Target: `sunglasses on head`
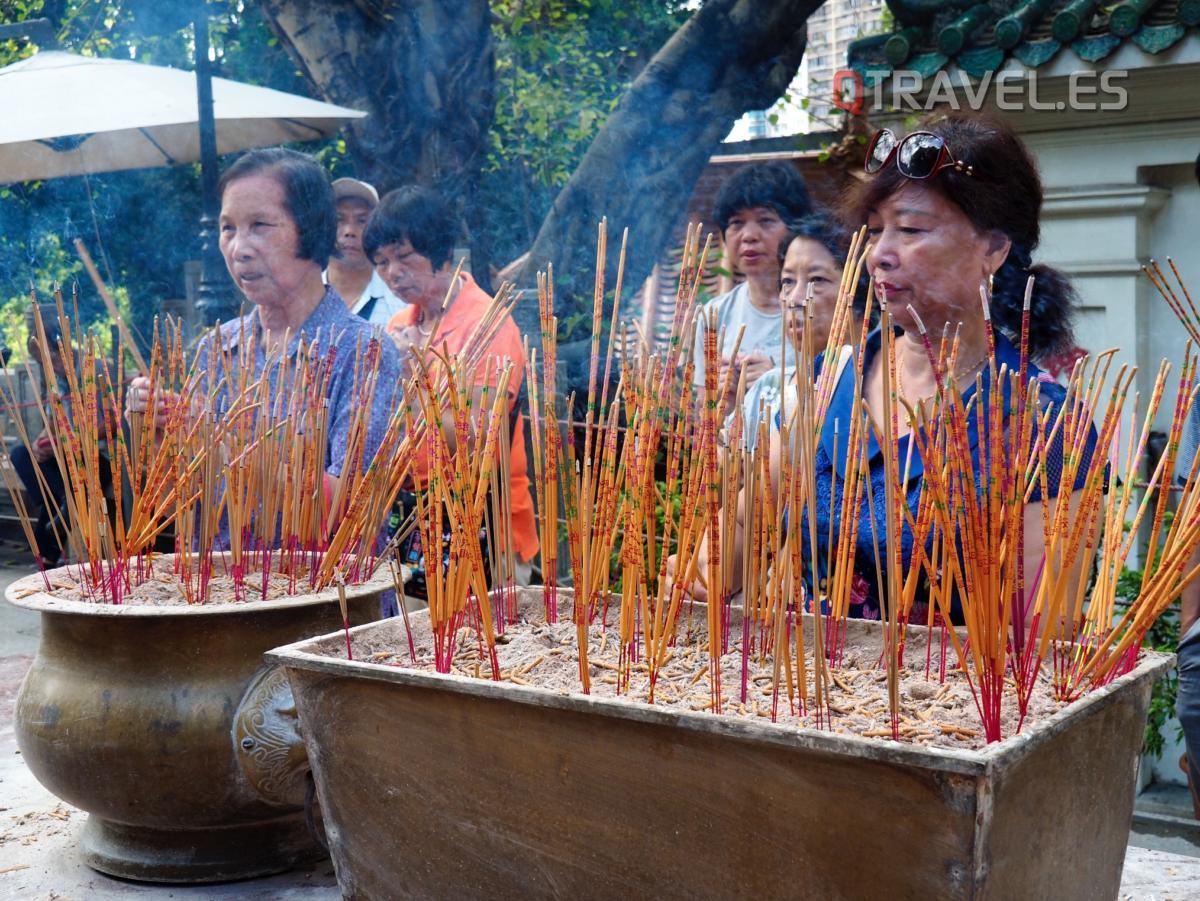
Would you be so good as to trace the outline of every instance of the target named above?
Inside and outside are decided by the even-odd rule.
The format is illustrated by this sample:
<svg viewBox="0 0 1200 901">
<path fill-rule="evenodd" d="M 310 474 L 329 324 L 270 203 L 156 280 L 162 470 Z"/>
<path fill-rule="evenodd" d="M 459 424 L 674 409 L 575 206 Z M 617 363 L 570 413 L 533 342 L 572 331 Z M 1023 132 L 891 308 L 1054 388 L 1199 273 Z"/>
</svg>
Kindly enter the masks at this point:
<svg viewBox="0 0 1200 901">
<path fill-rule="evenodd" d="M 885 167 L 893 158 L 901 174 L 911 179 L 928 179 L 947 168 L 953 168 L 968 175 L 973 175 L 973 167 L 955 158 L 942 137 L 926 131 L 913 132 L 901 141 L 888 129 L 881 129 L 873 137 L 868 147 L 865 163 L 865 171 L 869 174 L 875 174 Z"/>
</svg>

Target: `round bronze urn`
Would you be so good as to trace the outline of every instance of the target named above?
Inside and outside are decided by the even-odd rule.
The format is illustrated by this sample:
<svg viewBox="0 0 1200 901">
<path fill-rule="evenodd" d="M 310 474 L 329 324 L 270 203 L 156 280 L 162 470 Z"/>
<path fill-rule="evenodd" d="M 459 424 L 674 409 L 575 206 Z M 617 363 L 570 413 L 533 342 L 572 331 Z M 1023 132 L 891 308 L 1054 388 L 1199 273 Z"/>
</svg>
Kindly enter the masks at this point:
<svg viewBox="0 0 1200 901">
<path fill-rule="evenodd" d="M 17 700 L 14 731 L 26 764 L 46 789 L 89 814 L 82 838 L 83 859 L 91 867 L 117 877 L 155 882 L 188 883 L 233 880 L 281 872 L 322 853 L 305 820 L 308 767 L 289 686 L 281 670 L 263 663 L 263 653 L 273 648 L 342 628 L 336 589 L 278 600 L 186 606 L 109 605 L 61 599 L 47 593 L 40 573 L 14 582 L 5 593 L 9 603 L 41 613 L 41 644 Z M 350 623 L 356 625 L 379 618 L 379 593 L 391 585 L 390 577 L 347 588 Z M 68 569 L 49 572 L 51 584 Z"/>
</svg>

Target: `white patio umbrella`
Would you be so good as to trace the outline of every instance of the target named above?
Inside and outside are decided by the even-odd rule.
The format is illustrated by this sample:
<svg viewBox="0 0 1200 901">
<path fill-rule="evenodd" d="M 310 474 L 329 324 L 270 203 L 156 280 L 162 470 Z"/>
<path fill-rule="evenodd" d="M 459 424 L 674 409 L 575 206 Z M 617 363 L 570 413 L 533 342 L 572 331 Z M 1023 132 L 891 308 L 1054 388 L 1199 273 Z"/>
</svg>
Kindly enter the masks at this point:
<svg viewBox="0 0 1200 901">
<path fill-rule="evenodd" d="M 86 57 L 59 51 L 46 51 L 0 69 L 0 183 L 169 165 L 195 161 L 200 157 L 196 79 L 192 72 L 128 61 Z M 212 84 L 218 154 L 256 147 L 311 140 L 329 135 L 347 121 L 367 115 L 363 112 L 270 89 L 213 77 Z"/>
</svg>

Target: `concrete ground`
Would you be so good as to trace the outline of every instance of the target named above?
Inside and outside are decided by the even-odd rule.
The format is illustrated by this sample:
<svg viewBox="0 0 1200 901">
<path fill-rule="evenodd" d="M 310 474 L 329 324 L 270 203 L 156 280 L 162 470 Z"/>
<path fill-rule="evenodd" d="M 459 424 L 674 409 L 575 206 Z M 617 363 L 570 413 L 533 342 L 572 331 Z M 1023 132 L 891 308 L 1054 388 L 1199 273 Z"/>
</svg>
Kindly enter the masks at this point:
<svg viewBox="0 0 1200 901">
<path fill-rule="evenodd" d="M 76 846 L 87 815 L 55 798 L 39 785 L 22 761 L 13 732 L 13 710 L 18 688 L 38 646 L 38 615 L 0 602 L 0 898 L 36 901 L 84 901 L 133 898 L 156 899 L 243 899 L 247 901 L 330 901 L 341 897 L 330 862 L 282 875 L 238 883 L 192 887 L 146 885 L 110 878 L 84 866 Z M 1177 793 L 1159 792 L 1141 803 L 1126 856 L 1120 896 L 1123 901 L 1200 901 L 1200 833 L 1181 807 L 1183 800 Z M 33 570 L 14 543 L 0 539 L 0 593 L 15 579 Z"/>
</svg>

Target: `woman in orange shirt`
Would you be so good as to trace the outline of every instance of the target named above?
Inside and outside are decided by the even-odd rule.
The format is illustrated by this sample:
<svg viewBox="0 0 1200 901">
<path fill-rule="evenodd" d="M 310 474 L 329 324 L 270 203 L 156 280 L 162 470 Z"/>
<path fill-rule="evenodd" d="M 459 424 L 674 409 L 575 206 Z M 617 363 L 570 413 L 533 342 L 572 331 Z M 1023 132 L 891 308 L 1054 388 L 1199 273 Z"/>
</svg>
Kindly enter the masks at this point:
<svg viewBox="0 0 1200 901">
<path fill-rule="evenodd" d="M 464 348 L 493 299 L 464 271 L 455 278 L 452 253 L 459 227 L 449 207 L 439 195 L 420 186 L 406 186 L 386 194 L 369 220 L 363 238 L 364 250 L 391 291 L 410 306 L 390 320 L 387 329 L 407 361 L 424 346 L 446 347 L 453 356 Z M 518 582 L 527 583 L 531 562 L 539 548 L 526 460 L 523 416 L 517 415 L 514 422 L 510 455 L 512 530 Z M 502 364 L 511 360 L 513 368 L 508 385 L 510 412 L 514 408 L 524 374 L 524 352 L 519 331 L 511 316 L 506 316 L 488 345 L 487 353 L 476 369 L 474 403 L 476 408 L 485 388 L 496 388 Z M 425 484 L 430 462 L 419 452 L 414 468 L 418 489 Z M 453 429 L 443 426 L 446 437 L 453 447 Z"/>
</svg>

